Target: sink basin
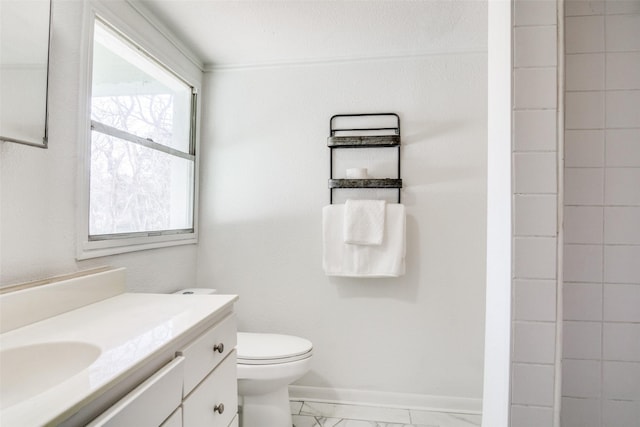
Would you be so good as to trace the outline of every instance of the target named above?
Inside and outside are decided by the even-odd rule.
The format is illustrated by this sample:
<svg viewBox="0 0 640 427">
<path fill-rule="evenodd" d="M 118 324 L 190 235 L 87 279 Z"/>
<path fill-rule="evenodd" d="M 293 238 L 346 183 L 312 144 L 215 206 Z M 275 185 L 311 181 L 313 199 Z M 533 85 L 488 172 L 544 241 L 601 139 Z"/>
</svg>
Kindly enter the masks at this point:
<svg viewBox="0 0 640 427">
<path fill-rule="evenodd" d="M 13 405 L 23 400 L 41 393 L 66 380 L 90 366 L 101 354 L 100 348 L 89 343 L 69 341 L 71 342 L 52 342 L 23 346 L 0 351 L 0 408 L 5 408 Z"/>
</svg>

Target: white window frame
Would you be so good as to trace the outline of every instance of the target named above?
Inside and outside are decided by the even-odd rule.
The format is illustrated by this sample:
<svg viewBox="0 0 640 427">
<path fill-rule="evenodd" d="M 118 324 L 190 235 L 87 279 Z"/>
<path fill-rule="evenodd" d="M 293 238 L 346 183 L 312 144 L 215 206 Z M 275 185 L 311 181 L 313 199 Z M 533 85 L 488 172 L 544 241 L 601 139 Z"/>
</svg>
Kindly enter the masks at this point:
<svg viewBox="0 0 640 427">
<path fill-rule="evenodd" d="M 199 152 L 200 140 L 200 97 L 202 81 L 202 65 L 164 29 L 138 8 L 123 0 L 110 0 L 106 1 L 93 1 L 85 4 L 83 43 L 82 49 L 84 69 L 80 90 L 80 115 L 78 135 L 79 154 L 77 254 L 75 258 L 79 260 L 164 247 L 197 243 L 198 237 Z M 195 98 L 194 104 L 196 125 L 194 131 L 195 157 L 194 161 L 193 230 L 127 233 L 96 239 L 89 239 L 89 194 L 91 158 L 90 153 L 92 124 L 91 117 L 91 100 L 94 27 L 96 20 L 105 22 L 151 57 L 194 88 Z"/>
</svg>

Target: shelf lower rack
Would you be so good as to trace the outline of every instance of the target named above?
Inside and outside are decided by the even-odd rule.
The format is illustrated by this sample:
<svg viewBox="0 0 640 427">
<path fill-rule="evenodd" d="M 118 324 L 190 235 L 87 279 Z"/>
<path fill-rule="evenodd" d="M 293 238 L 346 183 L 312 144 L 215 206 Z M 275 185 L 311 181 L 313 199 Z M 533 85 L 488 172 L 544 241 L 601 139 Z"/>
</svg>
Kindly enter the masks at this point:
<svg viewBox="0 0 640 427">
<path fill-rule="evenodd" d="M 392 179 L 387 178 L 383 179 L 329 179 L 328 185 L 330 189 L 339 188 L 383 188 L 398 189 L 402 188 L 402 179 Z"/>
<path fill-rule="evenodd" d="M 327 145 L 332 148 L 352 148 L 375 147 L 394 147 L 400 145 L 400 135 L 384 135 L 382 136 L 332 136 L 327 138 Z"/>
</svg>

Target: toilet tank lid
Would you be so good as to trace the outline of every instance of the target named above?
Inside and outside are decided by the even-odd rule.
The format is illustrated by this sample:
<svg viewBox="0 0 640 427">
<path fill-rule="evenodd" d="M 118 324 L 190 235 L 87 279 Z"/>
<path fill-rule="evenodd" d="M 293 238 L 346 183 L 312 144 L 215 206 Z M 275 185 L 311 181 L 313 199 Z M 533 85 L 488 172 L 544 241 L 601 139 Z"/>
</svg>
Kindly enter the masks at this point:
<svg viewBox="0 0 640 427">
<path fill-rule="evenodd" d="M 210 294 L 214 294 L 217 292 L 216 289 L 206 288 L 185 288 L 187 289 L 182 289 L 178 291 L 174 292 L 174 294 L 186 294 L 184 295 L 195 294 L 201 295 Z"/>
<path fill-rule="evenodd" d="M 312 344 L 309 340 L 295 336 L 276 334 L 238 332 L 237 337 L 237 349 L 238 359 L 247 360 L 271 360 L 284 359 L 305 354 L 312 351 Z"/>
</svg>

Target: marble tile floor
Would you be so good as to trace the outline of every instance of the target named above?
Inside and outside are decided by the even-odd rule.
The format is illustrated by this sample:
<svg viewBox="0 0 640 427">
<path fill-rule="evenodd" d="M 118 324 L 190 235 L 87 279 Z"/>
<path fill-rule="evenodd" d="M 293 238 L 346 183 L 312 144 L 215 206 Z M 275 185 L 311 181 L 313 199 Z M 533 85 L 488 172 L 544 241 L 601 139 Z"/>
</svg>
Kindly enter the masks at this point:
<svg viewBox="0 0 640 427">
<path fill-rule="evenodd" d="M 407 409 L 391 408 L 372 406 L 364 406 L 306 401 L 290 401 L 294 427 L 477 427 L 481 426 L 481 415 L 471 414 L 463 414 Z"/>
</svg>

